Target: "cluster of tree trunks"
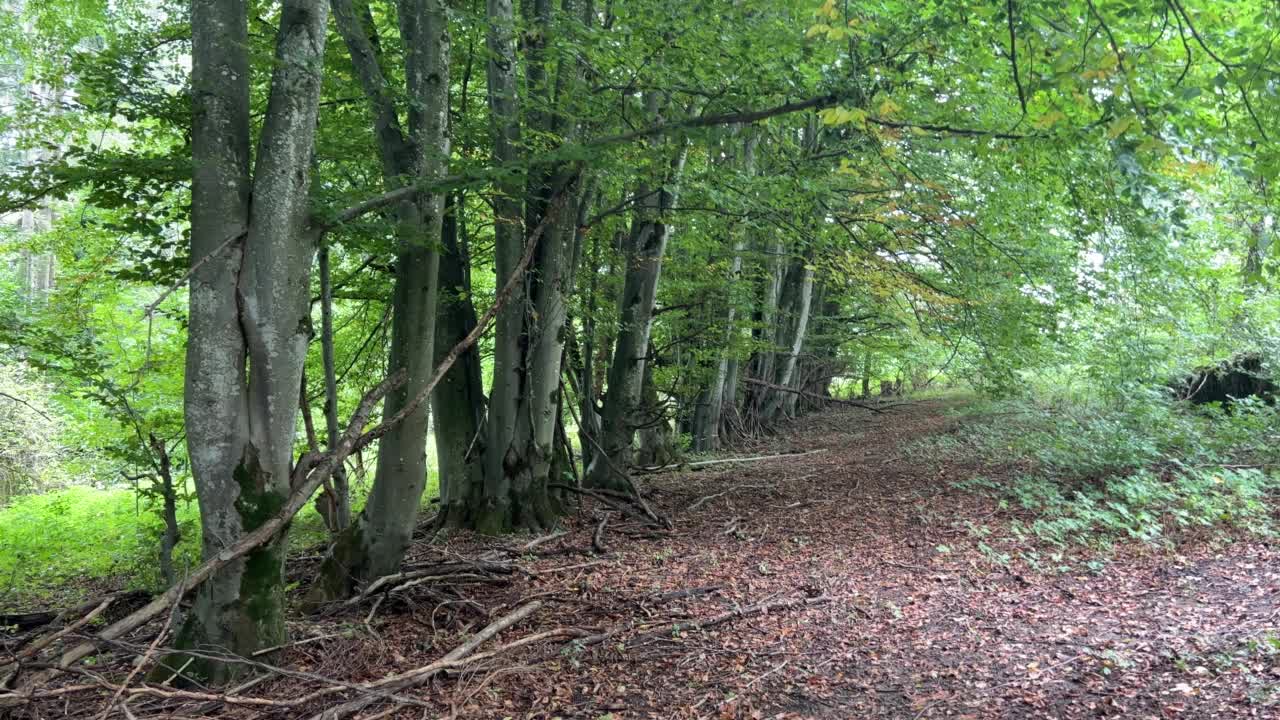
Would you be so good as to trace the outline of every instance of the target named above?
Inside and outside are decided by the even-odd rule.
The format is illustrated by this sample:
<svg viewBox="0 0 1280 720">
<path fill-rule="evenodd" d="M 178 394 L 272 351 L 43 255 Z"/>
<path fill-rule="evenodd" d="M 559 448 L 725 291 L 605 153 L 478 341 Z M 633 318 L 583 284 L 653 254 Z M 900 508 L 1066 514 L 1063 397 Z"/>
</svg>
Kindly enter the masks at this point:
<svg viewBox="0 0 1280 720">
<path fill-rule="evenodd" d="M 477 332 L 465 192 L 446 186 L 452 149 L 449 10 L 444 0 L 396 0 L 401 55 L 386 54 L 367 0 L 284 0 L 267 107 L 253 152 L 246 0 L 194 0 L 192 5 L 194 98 L 190 331 L 185 392 L 187 437 L 200 503 L 205 558 L 212 563 L 280 513 L 290 495 L 296 422 L 302 408 L 311 453 L 322 456 L 307 404 L 303 367 L 309 342 L 312 265 L 318 249 L 327 443 L 332 458 L 339 444 L 327 230 L 368 213 L 379 212 L 392 224 L 395 249 L 387 393 L 374 480 L 365 507 L 353 518 L 339 461 L 318 503 L 333 533 L 331 547 L 305 600 L 312 608 L 338 601 L 399 570 L 412 539 L 427 474 L 428 412 L 434 421 L 441 493 L 438 526 L 501 533 L 554 527 L 564 506 L 562 476 L 578 473 L 565 429 L 565 378 L 574 390 L 584 484 L 601 492 L 636 492 L 628 474 L 637 465 L 664 465 L 675 456 L 675 416 L 680 416 L 699 450 L 714 449 L 728 433 L 752 432 L 822 403 L 833 372 L 836 344 L 813 333 L 834 310 L 815 274 L 813 250 L 793 249 L 742 226 L 733 229 L 731 273 L 752 281 L 755 294 L 749 316 L 730 301 L 718 311 L 716 329 L 722 350 L 705 369 L 696 409 L 676 408 L 658 383 L 651 335 L 657 291 L 691 141 L 663 133 L 639 136 L 653 160 L 624 200 L 631 230 L 616 237 L 622 283 L 614 318 L 602 317 L 595 271 L 586 290 L 581 346 L 568 308 L 583 263 L 599 268 L 603 242 L 586 230 L 600 194 L 578 161 L 538 161 L 527 138 L 569 143 L 585 130 L 574 105 L 583 97 L 585 70 L 576 54 L 548 54 L 563 16 L 588 27 L 602 19 L 588 0 L 528 0 L 521 6 L 520 37 L 511 0 L 485 1 L 489 151 L 495 168 L 522 168 L 491 181 L 495 277 L 511 301 L 495 305 L 491 392 L 485 397 L 479 351 L 461 341 Z M 329 9 L 365 101 L 381 168 L 383 196 L 320 219 L 309 208 L 310 175 Z M 214 647 L 244 655 L 285 642 L 283 564 L 287 525 L 249 552 L 216 563 L 178 637 L 179 648 Z M 757 174 L 757 133 L 736 125 L 720 141 L 737 173 Z M 194 655 L 166 660 L 189 677 L 225 682 L 237 668 Z M 641 105 L 654 127 L 695 109 L 672 106 L 666 93 L 650 91 Z M 742 353 L 749 326 L 754 353 Z M 449 367 L 438 383 L 432 379 L 436 367 Z M 816 147 L 816 122 L 805 136 Z"/>
</svg>

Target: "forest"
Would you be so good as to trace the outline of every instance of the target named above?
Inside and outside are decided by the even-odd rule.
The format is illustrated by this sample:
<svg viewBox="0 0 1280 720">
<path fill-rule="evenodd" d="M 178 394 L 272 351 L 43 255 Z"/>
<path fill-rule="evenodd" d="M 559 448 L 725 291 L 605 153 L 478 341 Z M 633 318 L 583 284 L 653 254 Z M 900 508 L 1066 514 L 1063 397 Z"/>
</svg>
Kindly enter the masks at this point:
<svg viewBox="0 0 1280 720">
<path fill-rule="evenodd" d="M 1280 718 L 1280 263 L 1275 190 L 1280 174 L 1280 4 L 1263 0 L 0 0 L 0 716 L 22 718 L 520 718 L 786 720 L 805 718 Z"/>
</svg>

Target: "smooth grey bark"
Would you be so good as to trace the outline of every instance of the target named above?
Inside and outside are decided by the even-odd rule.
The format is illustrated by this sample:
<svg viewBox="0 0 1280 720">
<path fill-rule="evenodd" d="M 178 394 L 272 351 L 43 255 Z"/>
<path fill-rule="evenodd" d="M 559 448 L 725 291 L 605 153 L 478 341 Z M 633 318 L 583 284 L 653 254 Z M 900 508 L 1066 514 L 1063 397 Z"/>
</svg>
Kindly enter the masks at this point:
<svg viewBox="0 0 1280 720">
<path fill-rule="evenodd" d="M 600 447 L 595 451 L 587 473 L 587 484 L 597 487 L 626 488 L 627 484 L 619 475 L 631 466 L 635 431 L 635 415 L 640 402 L 656 294 L 666 245 L 671 229 L 665 218 L 677 199 L 679 181 L 687 156 L 688 142 L 680 141 L 680 145 L 659 179 L 655 191 L 644 191 L 644 200 L 637 205 L 626 247 L 626 266 L 623 292 L 619 304 L 619 326 L 609 373 L 598 441 Z M 650 98 L 651 111 L 656 114 L 656 99 Z"/>
<path fill-rule="evenodd" d="M 324 412 L 326 425 L 326 449 L 332 452 L 338 440 L 338 401 L 334 341 L 332 284 L 329 257 L 329 250 L 327 246 L 319 249 L 319 269 L 321 285 L 321 341 L 325 396 Z M 350 491 L 345 466 L 335 468 L 332 479 L 333 495 L 332 501 L 333 513 L 331 531 L 340 532 L 350 526 L 351 519 L 350 506 Z"/>
<path fill-rule="evenodd" d="M 399 33 L 405 48 L 405 74 L 408 99 L 408 135 L 403 131 L 379 62 L 377 47 L 369 30 L 367 6 L 355 7 L 351 0 L 333 0 L 335 19 L 374 115 L 374 128 L 387 189 L 434 180 L 447 174 L 449 154 L 448 109 L 450 39 L 446 4 L 441 0 L 398 0 Z M 322 577 L 307 596 L 309 605 L 348 595 L 356 586 L 398 571 L 411 541 L 427 476 L 426 447 L 429 412 L 428 403 L 421 403 L 380 439 L 374 482 L 365 506 L 348 530 L 338 537 L 321 571 Z M 384 416 L 395 416 L 423 391 L 431 375 L 436 328 L 439 257 L 438 248 L 443 219 L 443 194 L 422 194 L 395 205 L 397 255 L 392 304 L 392 336 L 387 365 L 391 373 L 404 372 L 405 381 L 384 400 Z"/>
<path fill-rule="evenodd" d="M 633 460 L 637 466 L 662 466 L 677 461 L 677 452 L 674 429 L 662 408 L 653 375 L 654 363 L 646 363 L 641 386 L 639 410 L 648 421 L 636 431 L 638 446 Z"/>
<path fill-rule="evenodd" d="M 786 307 L 789 317 L 786 322 L 780 324 L 780 331 L 777 344 L 787 349 L 778 359 L 774 383 L 779 386 L 790 387 L 794 379 L 797 361 L 804 342 L 808 326 L 813 289 L 813 268 L 806 260 L 801 260 L 793 266 L 788 275 L 787 301 Z M 775 422 L 794 408 L 794 394 L 773 390 L 766 394 L 761 416 L 766 422 Z"/>
<path fill-rule="evenodd" d="M 463 524 L 490 534 L 499 534 L 511 530 L 513 510 L 511 478 L 524 460 L 516 439 L 516 428 L 523 389 L 524 363 L 523 331 L 527 300 L 517 297 L 500 310 L 495 320 L 494 364 L 481 462 L 482 485 L 477 504 L 471 508 Z M 486 0 L 488 62 L 486 67 L 487 93 L 495 165 L 509 165 L 519 158 L 520 130 L 515 18 L 511 0 Z M 499 284 L 515 270 L 522 254 L 525 237 L 521 198 L 524 187 L 518 180 L 512 178 L 497 183 L 494 205 L 495 271 Z"/>
<path fill-rule="evenodd" d="M 737 307 L 731 302 L 725 313 L 725 327 L 722 346 L 726 350 L 718 359 L 706 392 L 705 404 L 701 404 L 696 408 L 693 423 L 693 446 L 696 451 L 710 451 L 720 448 L 720 430 L 731 360 L 728 350 L 731 346 Z M 730 275 L 730 282 L 735 281 L 741 270 L 743 244 L 740 240 L 734 244 Z M 736 377 L 732 393 L 736 391 Z"/>
<path fill-rule="evenodd" d="M 774 375 L 776 347 L 773 343 L 778 332 L 779 306 L 786 266 L 783 244 L 776 240 L 764 240 L 758 250 L 763 257 L 758 304 L 755 318 L 757 325 L 753 332 L 753 338 L 757 343 L 769 345 L 766 349 L 757 350 L 748 361 L 748 376 L 771 382 Z M 747 389 L 746 405 L 748 414 L 757 421 L 761 418 L 764 403 L 768 395 L 767 388 L 752 386 Z"/>
<path fill-rule="evenodd" d="M 729 381 L 732 358 L 731 353 L 737 307 L 731 298 L 725 313 L 725 328 L 723 336 L 722 351 L 705 392 L 705 402 L 700 402 L 695 411 L 693 422 L 693 448 L 698 451 L 711 451 L 719 448 L 721 424 L 727 385 Z M 746 177 L 754 175 L 755 159 L 755 134 L 751 133 L 744 141 L 741 159 L 741 170 Z M 734 242 L 728 283 L 733 284 L 737 282 L 742 270 L 742 253 L 745 247 L 745 240 L 739 236 Z M 727 395 L 731 404 L 736 393 L 736 363 L 734 361 L 735 377 Z"/>
<path fill-rule="evenodd" d="M 553 466 L 560 399 L 560 374 L 565 345 L 566 289 L 572 281 L 570 263 L 575 213 L 558 211 L 574 205 L 561 195 L 572 192 L 574 180 L 563 166 L 533 171 L 524 186 L 514 177 L 496 182 L 495 213 L 495 270 L 500 284 L 516 269 L 531 230 L 548 221 L 520 295 L 500 311 L 496 320 L 493 379 L 480 451 L 467 455 L 474 468 L 461 476 L 475 488 L 455 497 L 466 497 L 464 506 L 449 509 L 445 522 L 491 534 L 522 530 L 541 530 L 555 523 L 560 509 L 545 487 Z M 522 134 L 513 8 L 509 0 L 488 0 L 486 45 L 490 57 L 486 72 L 495 164 L 509 164 L 519 159 Z M 553 83 L 545 54 L 554 29 L 551 0 L 531 0 L 521 6 L 531 29 L 526 38 L 525 85 L 534 99 L 528 123 L 541 136 L 572 137 L 576 129 L 557 108 L 576 89 L 581 70 L 576 59 L 562 60 Z"/>
<path fill-rule="evenodd" d="M 586 308 L 583 323 L 583 342 L 580 350 L 579 375 L 577 392 L 579 404 L 579 445 L 585 458 L 591 457 L 593 444 L 600 435 L 600 414 L 597 408 L 597 387 L 595 379 L 596 328 L 599 270 L 601 263 L 601 244 L 598 231 L 592 234 L 591 257 L 588 268 L 590 275 L 585 302 Z"/>
<path fill-rule="evenodd" d="M 269 98 L 252 175 L 249 168 L 250 123 L 247 8 L 243 0 L 192 0 L 193 175 L 190 316 L 184 402 L 188 449 L 200 504 L 204 557 L 213 557 L 276 514 L 288 493 L 300 385 L 309 335 L 309 278 L 314 242 L 307 226 L 310 163 L 319 98 L 328 5 L 320 0 L 286 0 L 282 5 Z M 180 648 L 212 647 L 244 656 L 284 641 L 283 563 L 286 538 L 284 533 L 222 569 L 201 586 L 175 643 Z M 181 655 L 165 660 L 170 669 L 185 665 L 184 675 L 220 682 L 234 676 L 243 666 L 206 660 L 178 661 Z"/>
</svg>

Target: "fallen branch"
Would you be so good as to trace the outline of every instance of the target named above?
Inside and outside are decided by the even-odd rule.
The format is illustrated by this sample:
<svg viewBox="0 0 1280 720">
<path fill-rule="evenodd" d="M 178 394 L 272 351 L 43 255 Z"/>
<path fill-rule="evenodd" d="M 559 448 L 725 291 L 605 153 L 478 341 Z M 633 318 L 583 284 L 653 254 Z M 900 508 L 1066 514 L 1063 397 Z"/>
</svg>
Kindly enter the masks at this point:
<svg viewBox="0 0 1280 720">
<path fill-rule="evenodd" d="M 658 593 L 652 593 L 645 598 L 651 602 L 660 603 L 669 602 L 673 600 L 710 594 L 721 591 L 724 587 L 719 585 L 698 587 Z"/>
<path fill-rule="evenodd" d="M 721 492 L 705 496 L 692 503 L 687 509 L 694 510 L 711 500 L 739 490 L 752 489 L 762 489 L 772 487 L 768 485 L 744 485 L 742 486 L 736 486 Z"/>
<path fill-rule="evenodd" d="M 137 675 L 150 661 L 159 645 L 168 634 L 175 621 L 179 608 L 179 604 L 175 603 L 172 607 L 161 629 L 140 659 L 133 667 L 111 699 L 102 710 L 98 720 L 106 720 L 113 708 L 118 704 L 125 708 L 123 697 L 130 684 Z"/>
<path fill-rule="evenodd" d="M 599 522 L 592 536 L 592 546 L 595 551 L 600 554 L 605 554 L 610 551 L 603 541 L 603 536 L 609 520 L 607 512 Z"/>
<path fill-rule="evenodd" d="M 91 599 L 76 606 L 59 611 L 46 610 L 21 613 L 0 613 L 0 626 L 10 627 L 15 626 L 20 631 L 27 631 L 70 618 L 80 616 L 92 610 L 109 598 L 120 600 L 147 597 L 148 592 L 140 590 L 113 593 Z"/>
<path fill-rule="evenodd" d="M 89 612 L 68 626 L 36 640 L 15 655 L 13 661 L 0 668 L 0 671 L 7 672 L 14 663 L 33 656 L 59 639 L 73 632 L 90 623 L 98 617 L 112 605 L 118 596 L 108 596 Z"/>
<path fill-rule="evenodd" d="M 428 665 L 373 683 L 369 687 L 388 692 L 396 692 L 421 685 L 441 671 L 458 665 L 475 652 L 476 648 L 499 633 L 526 618 L 542 606 L 541 601 L 533 601 L 496 620 L 440 659 Z M 329 708 L 313 716 L 310 720 L 340 720 L 361 710 L 379 699 L 375 697 L 365 696 Z M 507 649 L 517 645 L 513 643 L 503 647 Z"/>
<path fill-rule="evenodd" d="M 786 457 L 799 457 L 828 452 L 828 448 L 820 448 L 803 452 L 791 453 L 780 453 L 768 455 L 724 458 L 700 461 L 689 463 L 675 463 L 667 465 L 642 468 L 642 472 L 647 474 L 660 472 L 672 469 L 683 469 L 696 470 L 706 467 L 722 464 L 751 462 Z"/>
<path fill-rule="evenodd" d="M 847 405 L 862 408 L 880 414 L 884 413 L 883 409 L 861 402 L 836 398 L 809 392 L 752 378 L 745 378 L 741 381 L 749 384 L 798 395 L 826 402 Z"/>
<path fill-rule="evenodd" d="M 568 534 L 566 530 L 560 530 L 549 534 L 538 537 L 512 551 L 514 554 L 523 554 L 528 553 L 540 546 L 553 541 Z"/>
<path fill-rule="evenodd" d="M 477 561 L 439 563 L 410 568 L 398 573 L 377 578 L 356 595 L 345 601 L 342 606 L 353 606 L 359 604 L 380 591 L 388 593 L 393 592 L 434 580 L 449 580 L 453 579 L 491 581 L 497 580 L 494 575 L 499 574 L 510 575 L 513 571 L 512 566 L 506 563 L 497 563 Z"/>
<path fill-rule="evenodd" d="M 624 501 L 614 497 L 609 493 L 601 489 L 581 488 L 565 484 L 555 483 L 549 483 L 548 488 L 565 490 L 597 499 L 624 514 L 648 526 L 655 526 L 670 529 L 670 522 L 650 511 L 646 513 L 635 509 L 630 505 L 631 497 Z"/>
<path fill-rule="evenodd" d="M 724 624 L 737 619 L 765 614 L 774 610 L 783 610 L 829 603 L 832 599 L 829 595 L 810 598 L 800 598 L 766 601 L 757 604 L 739 608 L 702 620 L 694 620 L 678 621 L 635 637 L 626 643 L 628 649 L 640 642 L 662 637 L 669 637 L 676 633 L 692 630 L 704 630 Z"/>
<path fill-rule="evenodd" d="M 737 619 L 761 615 L 776 610 L 785 610 L 824 604 L 833 600 L 829 595 L 810 598 L 797 598 L 778 600 L 771 600 L 743 607 L 701 620 L 686 620 L 665 624 L 657 628 L 633 637 L 620 645 L 619 650 L 630 649 L 654 639 L 665 637 L 669 638 L 672 634 L 692 630 L 703 630 L 722 625 Z M 630 627 L 618 627 L 604 632 L 577 636 L 573 643 L 578 647 L 585 647 L 602 643 L 610 640 L 626 631 Z M 535 662 L 544 661 L 560 654 L 561 649 L 556 649 L 537 658 Z"/>
</svg>

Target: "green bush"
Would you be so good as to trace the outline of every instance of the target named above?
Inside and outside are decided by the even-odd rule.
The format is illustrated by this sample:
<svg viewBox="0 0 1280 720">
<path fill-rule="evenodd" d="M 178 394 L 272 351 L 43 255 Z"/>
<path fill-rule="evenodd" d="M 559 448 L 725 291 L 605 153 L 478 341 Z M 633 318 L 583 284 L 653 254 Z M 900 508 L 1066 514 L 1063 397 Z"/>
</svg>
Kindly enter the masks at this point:
<svg viewBox="0 0 1280 720">
<path fill-rule="evenodd" d="M 963 482 L 960 486 L 999 497 L 1003 506 L 1021 511 L 1011 530 L 1021 539 L 1045 541 L 1057 546 L 1078 545 L 1105 546 L 1122 539 L 1148 543 L 1172 543 L 1177 533 L 1202 527 L 1218 533 L 1240 531 L 1264 535 L 1274 534 L 1273 506 L 1280 479 L 1272 470 L 1280 463 L 1280 413 L 1261 402 L 1241 401 L 1228 412 L 1218 408 L 1195 408 L 1167 400 L 1159 389 L 1132 387 L 1113 402 L 1083 402 L 1078 398 L 1041 403 L 1027 398 L 973 405 L 961 410 L 960 424 L 953 432 L 929 439 L 912 450 L 938 460 L 962 453 L 975 460 L 1006 470 L 1008 479 L 998 483 L 982 476 Z"/>
</svg>

